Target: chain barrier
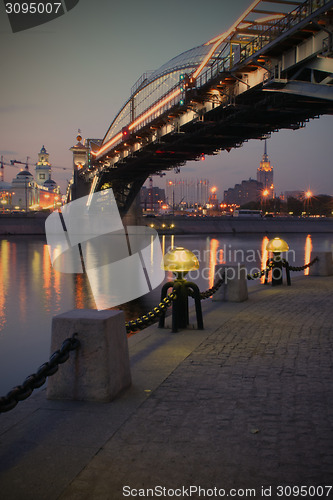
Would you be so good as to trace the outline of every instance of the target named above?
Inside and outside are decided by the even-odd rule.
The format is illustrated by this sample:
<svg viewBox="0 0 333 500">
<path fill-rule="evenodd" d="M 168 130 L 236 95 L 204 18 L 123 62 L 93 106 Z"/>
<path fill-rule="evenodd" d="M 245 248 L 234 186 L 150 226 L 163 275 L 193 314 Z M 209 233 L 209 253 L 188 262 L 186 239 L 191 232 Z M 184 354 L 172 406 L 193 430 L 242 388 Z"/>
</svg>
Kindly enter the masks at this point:
<svg viewBox="0 0 333 500">
<path fill-rule="evenodd" d="M 312 265 L 319 260 L 318 257 L 317 257 L 307 264 L 303 266 L 295 267 L 290 265 L 287 261 L 283 259 L 282 262 L 283 267 L 287 268 L 291 271 L 300 271 L 304 270 Z M 259 272 L 252 274 L 253 275 L 248 274 L 247 277 L 248 280 L 252 280 L 257 279 L 262 277 L 274 267 L 274 263 L 272 260 L 265 269 Z"/>
<path fill-rule="evenodd" d="M 273 262 L 270 262 L 267 267 L 263 270 L 259 272 L 252 274 L 253 275 L 249 274 L 248 273 L 247 278 L 248 280 L 252 280 L 257 279 L 262 277 L 268 272 L 272 269 L 273 265 Z"/>
<path fill-rule="evenodd" d="M 319 261 L 319 259 L 320 258 L 316 257 L 314 259 L 307 264 L 298 267 L 290 266 L 290 264 L 286 261 L 284 260 L 282 265 L 286 268 L 288 267 L 289 270 L 294 271 L 301 271 L 312 266 L 315 262 Z"/>
<path fill-rule="evenodd" d="M 142 330 L 156 322 L 159 317 L 172 303 L 172 301 L 176 299 L 176 292 L 172 292 L 166 296 L 153 310 L 135 320 L 131 320 L 125 324 L 127 333 L 136 333 L 140 330 Z"/>
<path fill-rule="evenodd" d="M 126 323 L 126 329 L 127 333 L 135 333 L 153 324 L 164 311 L 171 305 L 172 301 L 176 299 L 176 292 L 171 292 L 168 296 L 164 298 L 162 302 L 150 312 L 134 320 L 132 320 Z M 225 273 L 210 289 L 200 293 L 200 300 L 204 300 L 212 296 L 221 286 L 224 282 L 225 278 Z M 265 269 L 256 273 L 247 275 L 247 280 L 254 280 L 262 277 L 274 267 L 274 263 L 272 260 Z M 301 267 L 294 267 L 289 265 L 287 261 L 283 261 L 283 266 L 288 268 L 292 271 L 301 271 L 314 264 L 318 260 L 317 256 L 313 261 Z M 188 291 L 188 295 L 194 298 L 194 293 L 190 288 Z"/>
<path fill-rule="evenodd" d="M 225 275 L 224 273 L 220 280 L 217 281 L 211 288 L 206 290 L 207 291 L 200 292 L 200 299 L 203 300 L 204 300 L 212 296 L 221 286 L 224 283 Z M 194 297 L 194 293 L 193 291 L 189 289 L 188 291 L 189 297 L 190 295 L 193 299 Z"/>
<path fill-rule="evenodd" d="M 33 390 L 42 386 L 46 382 L 46 378 L 56 373 L 58 369 L 58 365 L 63 363 L 68 360 L 70 351 L 77 349 L 80 344 L 79 340 L 76 337 L 78 333 L 74 333 L 72 337 L 64 340 L 60 349 L 56 351 L 50 356 L 49 361 L 45 363 L 38 368 L 37 372 L 28 376 L 21 385 L 15 387 L 5 396 L 0 398 L 0 414 L 11 410 L 18 404 L 18 402 L 27 399 L 32 394 Z"/>
</svg>

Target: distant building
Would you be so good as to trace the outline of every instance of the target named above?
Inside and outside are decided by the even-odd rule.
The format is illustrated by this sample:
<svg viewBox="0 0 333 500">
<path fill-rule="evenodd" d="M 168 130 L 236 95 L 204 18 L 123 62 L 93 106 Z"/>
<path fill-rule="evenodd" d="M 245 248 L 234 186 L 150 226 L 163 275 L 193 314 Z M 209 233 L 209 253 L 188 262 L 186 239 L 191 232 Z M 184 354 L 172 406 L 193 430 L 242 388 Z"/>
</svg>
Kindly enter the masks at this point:
<svg viewBox="0 0 333 500">
<path fill-rule="evenodd" d="M 165 190 L 161 188 L 157 187 L 150 187 L 142 186 L 140 193 L 140 199 L 141 207 L 145 210 L 150 210 L 154 211 L 159 209 L 164 202 L 165 204 Z"/>
<path fill-rule="evenodd" d="M 235 184 L 234 188 L 230 188 L 224 192 L 224 203 L 231 204 L 244 205 L 250 202 L 260 201 L 261 194 L 263 187 L 262 183 L 250 178 L 249 180 L 244 180 L 239 184 Z"/>
<path fill-rule="evenodd" d="M 18 173 L 16 177 L 12 181 L 12 208 L 28 211 L 31 206 L 35 207 L 38 203 L 38 186 L 35 181 L 33 176 L 28 169 L 24 169 Z"/>
<path fill-rule="evenodd" d="M 292 191 L 285 191 L 284 195 L 284 199 L 287 200 L 289 199 L 287 198 L 294 198 L 302 201 L 305 197 L 305 192 L 300 190 L 296 190 Z"/>
<path fill-rule="evenodd" d="M 173 181 L 170 180 L 166 182 L 166 196 L 167 202 L 171 207 L 176 207 L 182 204 L 188 207 L 196 205 L 200 205 L 202 206 L 208 203 L 210 194 L 209 189 L 209 181 L 205 179 L 196 180 L 192 179 L 176 179 Z"/>
<path fill-rule="evenodd" d="M 28 163 L 24 170 L 20 171 L 12 181 L 9 189 L 11 194 L 10 197 L 10 203 L 8 203 L 8 209 L 23 210 L 27 210 L 52 209 L 59 205 L 61 201 L 60 188 L 57 184 L 51 177 L 51 165 L 49 162 L 49 155 L 43 145 L 38 156 L 38 161 L 35 170 L 35 178 L 29 170 Z"/>
<path fill-rule="evenodd" d="M 268 199 L 274 198 L 274 180 L 273 167 L 268 159 L 267 150 L 267 142 L 265 138 L 265 147 L 263 157 L 257 170 L 257 181 L 262 184 L 263 193 L 262 196 Z"/>
</svg>

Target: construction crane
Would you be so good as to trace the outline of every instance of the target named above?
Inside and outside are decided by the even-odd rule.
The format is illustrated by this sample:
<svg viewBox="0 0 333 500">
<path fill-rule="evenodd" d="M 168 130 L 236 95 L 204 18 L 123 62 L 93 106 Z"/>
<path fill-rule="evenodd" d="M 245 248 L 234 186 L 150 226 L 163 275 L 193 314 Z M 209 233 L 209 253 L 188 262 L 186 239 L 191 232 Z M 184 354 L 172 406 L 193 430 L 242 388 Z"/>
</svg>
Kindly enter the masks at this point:
<svg viewBox="0 0 333 500">
<path fill-rule="evenodd" d="M 11 166 L 15 166 L 17 164 L 25 165 L 25 169 L 28 170 L 30 166 L 31 167 L 35 167 L 37 164 L 38 163 L 30 164 L 29 161 L 30 157 L 28 155 L 27 158 L 26 162 L 24 162 L 16 160 L 10 160 L 10 164 Z M 50 165 L 51 170 L 54 169 L 68 170 L 71 168 L 69 167 L 62 167 L 58 166 Z"/>
<path fill-rule="evenodd" d="M 3 156 L 1 156 L 0 165 L 0 182 L 3 181 L 4 181 L 4 166 L 11 166 L 11 164 L 10 163 L 6 163 L 3 158 Z"/>
</svg>

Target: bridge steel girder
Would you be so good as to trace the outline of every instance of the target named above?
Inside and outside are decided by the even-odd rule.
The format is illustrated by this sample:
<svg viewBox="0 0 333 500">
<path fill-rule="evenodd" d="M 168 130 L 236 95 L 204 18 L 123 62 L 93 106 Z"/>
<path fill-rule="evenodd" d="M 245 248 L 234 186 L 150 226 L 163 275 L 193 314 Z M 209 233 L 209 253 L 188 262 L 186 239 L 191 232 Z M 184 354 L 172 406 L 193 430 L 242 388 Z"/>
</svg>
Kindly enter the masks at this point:
<svg viewBox="0 0 333 500">
<path fill-rule="evenodd" d="M 169 170 L 184 162 L 200 158 L 201 154 L 212 155 L 222 150 L 238 147 L 245 141 L 252 139 L 260 139 L 271 132 L 284 128 L 296 129 L 302 127 L 305 122 L 322 114 L 333 113 L 333 100 L 329 101 L 295 93 L 290 94 L 285 91 L 289 89 L 275 90 L 260 89 L 251 92 L 246 99 L 244 93 L 237 98 L 235 106 L 226 108 L 217 107 L 206 113 L 204 122 L 200 122 L 200 126 L 191 123 L 183 126 L 184 134 L 169 134 L 163 138 L 163 144 L 159 143 L 150 144 L 146 151 L 124 159 L 116 164 L 116 168 L 110 168 L 100 174 L 97 190 L 109 183 L 114 189 L 123 192 L 123 186 L 130 185 L 128 198 L 124 199 L 118 198 L 119 207 L 125 212 L 129 209 L 131 202 L 149 176 L 162 170 Z"/>
<path fill-rule="evenodd" d="M 95 173 L 89 172 L 90 180 L 94 174 L 98 176 L 96 191 L 112 185 L 121 212 L 125 214 L 145 181 L 148 177 L 161 171 L 176 168 L 190 160 L 198 160 L 202 154 L 214 155 L 223 150 L 239 147 L 242 143 L 251 139 L 260 139 L 275 131 L 285 128 L 298 129 L 312 118 L 316 118 L 323 114 L 333 114 L 333 87 L 330 83 L 333 72 L 331 53 L 320 50 L 303 59 L 295 60 L 295 64 L 283 66 L 283 58 L 290 48 L 297 47 L 320 34 L 322 18 L 328 9 L 333 9 L 333 0 L 292 28 L 288 33 L 284 33 L 229 70 L 224 70 L 198 88 L 191 88 L 187 93 L 185 106 L 177 106 L 161 115 L 140 130 L 134 138 L 131 147 L 131 140 L 127 140 L 128 148 L 126 152 L 121 144 L 117 153 L 107 153 L 95 162 Z M 249 84 L 245 77 L 257 74 L 260 78 L 259 83 Z M 331 24 L 325 19 L 325 25 L 322 29 L 330 35 Z M 134 151 L 134 141 L 138 141 L 139 135 L 143 145 Z M 239 91 L 239 85 L 243 85 L 243 90 Z"/>
</svg>

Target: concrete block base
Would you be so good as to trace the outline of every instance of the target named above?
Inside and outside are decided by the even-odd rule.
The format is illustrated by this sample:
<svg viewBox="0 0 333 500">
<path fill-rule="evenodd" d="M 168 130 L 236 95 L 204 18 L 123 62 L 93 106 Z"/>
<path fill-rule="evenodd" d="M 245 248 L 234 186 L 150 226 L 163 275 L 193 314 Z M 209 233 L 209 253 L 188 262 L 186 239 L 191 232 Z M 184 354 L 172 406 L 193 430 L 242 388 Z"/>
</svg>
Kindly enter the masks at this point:
<svg viewBox="0 0 333 500">
<path fill-rule="evenodd" d="M 223 264 L 215 266 L 215 273 L 216 281 L 225 272 L 225 280 L 223 284 L 213 296 L 213 301 L 220 301 L 241 302 L 248 299 L 247 278 L 247 272 L 245 266 L 240 264 L 234 265 Z"/>
<path fill-rule="evenodd" d="M 47 394 L 47 399 L 63 399 L 108 402 L 115 398 L 117 394 L 131 384 L 131 379 L 128 348 L 124 315 L 123 311 L 105 310 L 101 311 L 82 309 L 77 309 L 59 315 L 53 318 L 52 326 L 51 353 L 59 349 L 63 341 L 77 331 L 80 347 L 70 353 L 70 358 L 63 364 L 59 365 L 59 370 L 48 379 Z"/>
<path fill-rule="evenodd" d="M 309 269 L 309 275 L 318 276 L 328 276 L 333 275 L 332 252 L 313 252 L 313 259 L 316 255 L 318 257 L 319 261 L 315 262 Z"/>
</svg>

